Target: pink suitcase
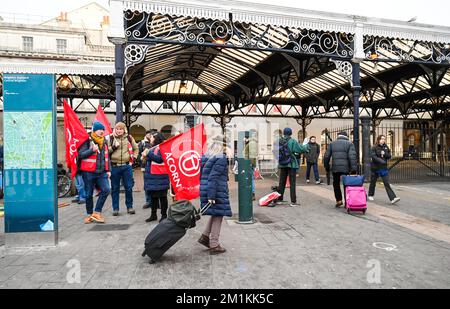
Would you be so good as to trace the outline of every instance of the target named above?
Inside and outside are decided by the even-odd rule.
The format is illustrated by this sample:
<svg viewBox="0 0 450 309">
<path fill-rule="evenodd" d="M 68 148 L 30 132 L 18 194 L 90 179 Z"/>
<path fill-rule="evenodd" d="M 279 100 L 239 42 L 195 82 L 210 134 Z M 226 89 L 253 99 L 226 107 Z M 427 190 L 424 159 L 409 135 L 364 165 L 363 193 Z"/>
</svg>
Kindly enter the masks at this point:
<svg viewBox="0 0 450 309">
<path fill-rule="evenodd" d="M 365 214 L 367 209 L 367 195 L 364 186 L 350 186 L 345 188 L 346 200 L 346 207 L 348 214 L 352 211 L 362 211 L 364 215 Z"/>
</svg>

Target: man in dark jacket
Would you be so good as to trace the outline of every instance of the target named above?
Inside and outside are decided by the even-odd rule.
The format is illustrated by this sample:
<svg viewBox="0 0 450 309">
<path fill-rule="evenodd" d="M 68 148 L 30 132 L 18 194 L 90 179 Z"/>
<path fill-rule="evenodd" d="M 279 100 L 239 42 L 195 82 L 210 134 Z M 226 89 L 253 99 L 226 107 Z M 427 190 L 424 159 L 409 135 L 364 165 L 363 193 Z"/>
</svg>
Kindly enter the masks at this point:
<svg viewBox="0 0 450 309">
<path fill-rule="evenodd" d="M 150 136 L 157 131 L 153 129 L 146 131 L 146 134 L 144 138 L 139 144 L 139 150 L 138 161 L 141 167 L 141 170 L 143 173 L 145 176 L 146 160 L 145 156 L 141 156 L 146 149 L 150 149 L 152 147 L 150 141 Z M 148 191 L 143 190 L 145 191 L 145 198 L 146 200 L 143 209 L 146 209 L 150 208 L 151 204 L 151 197 Z"/>
<path fill-rule="evenodd" d="M 306 182 L 310 184 L 310 177 L 311 167 L 313 167 L 314 174 L 315 176 L 316 184 L 320 185 L 322 183 L 321 182 L 318 169 L 318 160 L 320 153 L 320 147 L 321 146 L 316 143 L 316 138 L 315 136 L 311 136 L 308 145 L 310 149 L 308 153 L 305 154 L 306 161 L 307 163 L 306 178 Z"/>
<path fill-rule="evenodd" d="M 329 146 L 324 157 L 324 166 L 328 173 L 331 169 L 333 176 L 333 184 L 336 201 L 336 207 L 340 207 L 343 206 L 343 199 L 340 184 L 341 178 L 342 176 L 357 172 L 357 154 L 354 145 L 350 141 L 346 132 L 340 132 L 336 141 L 332 142 Z M 332 160 L 332 165 L 330 169 L 330 160 Z"/>
<path fill-rule="evenodd" d="M 79 169 L 82 173 L 85 186 L 86 196 L 86 206 L 87 216 L 83 222 L 87 224 L 93 222 L 102 223 L 106 223 L 102 215 L 102 210 L 106 200 L 110 192 L 110 188 L 109 179 L 111 176 L 112 165 L 109 156 L 107 143 L 104 137 L 105 127 L 101 122 L 93 122 L 92 132 L 89 139 L 79 147 L 78 163 L 81 165 Z M 98 186 L 101 191 L 98 198 L 94 213 L 93 196 L 94 186 Z"/>
</svg>

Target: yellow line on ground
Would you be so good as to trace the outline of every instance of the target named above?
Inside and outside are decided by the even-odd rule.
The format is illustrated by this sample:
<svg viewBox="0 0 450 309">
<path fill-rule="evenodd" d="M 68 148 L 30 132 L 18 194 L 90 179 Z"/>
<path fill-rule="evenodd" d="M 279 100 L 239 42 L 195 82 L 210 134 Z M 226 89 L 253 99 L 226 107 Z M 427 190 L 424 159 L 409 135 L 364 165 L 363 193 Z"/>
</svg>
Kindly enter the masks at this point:
<svg viewBox="0 0 450 309">
<path fill-rule="evenodd" d="M 418 217 L 412 216 L 396 210 L 385 207 L 379 206 L 373 203 L 369 203 L 367 213 L 384 220 L 433 238 L 442 241 L 450 243 L 450 226 Z M 316 186 L 301 186 L 300 189 L 327 199 L 335 203 L 333 192 L 322 187 Z M 391 206 L 395 208 L 399 206 Z"/>
</svg>

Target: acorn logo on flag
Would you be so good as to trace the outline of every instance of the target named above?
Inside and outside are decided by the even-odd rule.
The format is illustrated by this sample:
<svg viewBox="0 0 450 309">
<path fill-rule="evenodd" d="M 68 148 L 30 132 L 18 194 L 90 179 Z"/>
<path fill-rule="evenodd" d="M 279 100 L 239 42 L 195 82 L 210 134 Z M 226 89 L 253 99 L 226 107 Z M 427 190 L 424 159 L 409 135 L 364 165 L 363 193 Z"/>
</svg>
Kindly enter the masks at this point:
<svg viewBox="0 0 450 309">
<path fill-rule="evenodd" d="M 181 155 L 179 162 L 179 169 L 184 176 L 188 177 L 192 177 L 197 176 L 200 172 L 200 167 L 201 157 L 197 151 L 192 150 L 186 152 Z"/>
</svg>

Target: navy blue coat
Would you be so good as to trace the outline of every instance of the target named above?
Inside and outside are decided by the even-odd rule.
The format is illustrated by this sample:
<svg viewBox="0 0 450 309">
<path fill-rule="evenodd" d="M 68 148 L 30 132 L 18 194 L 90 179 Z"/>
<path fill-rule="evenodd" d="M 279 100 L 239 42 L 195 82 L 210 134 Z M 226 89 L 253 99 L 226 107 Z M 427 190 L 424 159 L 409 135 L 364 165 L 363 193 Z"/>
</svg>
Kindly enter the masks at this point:
<svg viewBox="0 0 450 309">
<path fill-rule="evenodd" d="M 232 213 L 229 199 L 228 178 L 228 160 L 223 154 L 218 156 L 210 157 L 203 156 L 201 164 L 200 193 L 201 203 L 202 207 L 207 204 L 209 199 L 215 200 L 215 204 L 208 209 L 205 214 L 212 216 L 226 216 L 231 217 Z"/>
<path fill-rule="evenodd" d="M 168 190 L 170 183 L 169 176 L 161 174 L 157 175 L 151 173 L 151 166 L 152 162 L 163 163 L 163 159 L 159 149 L 156 155 L 152 149 L 148 154 L 146 163 L 145 167 L 144 182 L 144 189 L 147 191 L 155 191 Z"/>
</svg>

